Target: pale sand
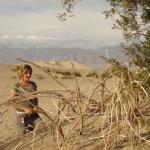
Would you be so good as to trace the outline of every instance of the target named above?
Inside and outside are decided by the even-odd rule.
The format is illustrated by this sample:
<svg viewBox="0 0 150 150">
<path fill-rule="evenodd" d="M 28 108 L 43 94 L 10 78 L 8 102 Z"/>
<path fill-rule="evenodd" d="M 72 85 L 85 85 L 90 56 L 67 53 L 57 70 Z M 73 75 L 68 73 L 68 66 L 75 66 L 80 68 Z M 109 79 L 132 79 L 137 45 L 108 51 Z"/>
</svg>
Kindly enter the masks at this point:
<svg viewBox="0 0 150 150">
<path fill-rule="evenodd" d="M 18 79 L 14 70 L 15 66 L 13 65 L 5 65 L 1 64 L 0 67 L 0 73 L 1 71 L 0 78 L 0 103 L 4 102 L 9 95 L 11 89 L 13 85 Z M 0 146 L 4 142 L 8 141 L 16 137 L 15 118 L 15 112 L 13 108 L 12 107 L 8 115 L 0 125 Z M 88 95 L 91 91 L 94 86 L 95 86 L 97 79 L 95 78 L 88 78 L 84 76 L 89 72 L 95 71 L 95 69 L 82 65 L 76 62 L 73 62 L 74 68 L 83 75 L 81 76 L 83 77 L 78 77 L 77 80 L 82 94 Z M 63 89 L 63 87 L 59 85 L 56 81 L 36 67 L 33 67 L 33 75 L 31 80 L 35 81 L 37 83 L 38 89 L 39 91 L 44 90 L 54 90 Z M 58 70 L 59 71 L 73 70 L 72 69 L 72 65 L 67 61 L 60 61 L 48 62 L 36 61 L 38 62 L 34 62 L 42 67 L 51 68 Z M 50 98 L 46 98 L 42 97 L 44 98 L 39 98 L 39 101 L 40 105 L 45 107 L 51 114 L 53 117 L 53 114 L 57 112 L 57 109 L 54 104 L 50 100 Z M 61 74 L 52 73 L 53 76 L 57 76 L 57 80 L 58 80 L 68 89 L 72 89 L 72 90 L 76 89 L 76 83 L 74 79 L 63 79 Z M 45 139 L 43 144 L 35 145 L 35 149 L 39 150 L 42 149 L 49 150 L 53 149 L 58 149 L 56 142 L 52 142 L 54 141 L 48 137 L 47 139 Z M 108 83 L 108 84 L 112 86 L 108 86 L 111 88 L 115 86 L 114 82 L 113 80 Z M 94 98 L 99 99 L 99 95 L 98 95 Z M 1 107 L 1 109 L 5 109 L 5 107 Z M 8 149 L 12 149 L 15 147 L 12 147 Z"/>
</svg>

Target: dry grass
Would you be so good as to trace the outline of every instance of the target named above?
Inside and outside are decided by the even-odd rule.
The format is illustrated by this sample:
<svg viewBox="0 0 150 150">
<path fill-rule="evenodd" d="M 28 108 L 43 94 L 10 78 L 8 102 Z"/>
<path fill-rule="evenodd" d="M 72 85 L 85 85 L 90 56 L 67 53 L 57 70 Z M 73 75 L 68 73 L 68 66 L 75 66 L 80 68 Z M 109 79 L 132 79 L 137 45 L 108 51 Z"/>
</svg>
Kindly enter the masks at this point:
<svg viewBox="0 0 150 150">
<path fill-rule="evenodd" d="M 1 107 L 6 108 L 0 113 L 1 117 L 0 123 L 4 122 L 7 115 L 12 106 L 18 99 L 22 101 L 29 98 L 37 97 L 39 98 L 44 96 L 49 98 L 56 108 L 57 112 L 51 116 L 50 112 L 49 112 L 44 108 L 39 108 L 40 112 L 48 118 L 46 122 L 40 126 L 39 128 L 40 124 L 36 127 L 34 131 L 28 135 L 27 134 L 28 138 L 24 137 L 24 140 L 6 141 L 0 144 L 0 149 L 8 149 L 9 146 L 13 147 L 13 149 L 18 149 L 30 147 L 33 150 L 38 142 L 43 142 L 48 139 L 53 141 L 53 142 L 57 147 L 57 149 L 65 149 L 69 150 L 76 149 L 93 149 L 97 150 L 102 149 L 108 150 L 129 148 L 130 149 L 150 149 L 150 142 L 147 137 L 148 133 L 142 133 L 141 120 L 146 121 L 150 114 L 150 110 L 149 95 L 148 90 L 138 78 L 137 78 L 139 74 L 132 72 L 127 68 L 123 67 L 119 65 L 117 66 L 113 65 L 113 66 L 109 68 L 98 74 L 98 79 L 91 91 L 85 95 L 80 92 L 80 86 L 75 75 L 74 78 L 76 85 L 74 90 L 64 88 L 64 90 L 39 91 L 31 94 L 27 94 L 22 97 L 15 97 L 10 99 L 6 99 L 0 106 Z M 116 83 L 114 90 L 108 88 L 106 84 L 112 77 Z M 66 87 L 56 79 L 53 79 L 57 82 L 63 87 Z M 98 93 L 100 96 L 98 100 L 94 99 L 94 98 Z M 75 73 L 75 69 L 73 63 L 71 64 Z M 53 78 L 51 74 L 50 77 Z M 21 61 L 28 62 L 23 60 Z"/>
</svg>

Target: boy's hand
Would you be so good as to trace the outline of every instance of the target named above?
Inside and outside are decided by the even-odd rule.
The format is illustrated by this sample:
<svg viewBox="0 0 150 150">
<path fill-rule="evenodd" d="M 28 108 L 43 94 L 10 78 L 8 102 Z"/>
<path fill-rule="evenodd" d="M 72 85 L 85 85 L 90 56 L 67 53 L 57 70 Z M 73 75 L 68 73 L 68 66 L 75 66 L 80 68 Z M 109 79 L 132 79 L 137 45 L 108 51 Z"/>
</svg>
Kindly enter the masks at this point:
<svg viewBox="0 0 150 150">
<path fill-rule="evenodd" d="M 34 113 L 37 113 L 38 112 L 38 108 L 36 107 L 34 107 L 33 110 Z"/>
<path fill-rule="evenodd" d="M 26 109 L 24 110 L 26 114 L 31 115 L 33 113 L 32 109 Z"/>
</svg>

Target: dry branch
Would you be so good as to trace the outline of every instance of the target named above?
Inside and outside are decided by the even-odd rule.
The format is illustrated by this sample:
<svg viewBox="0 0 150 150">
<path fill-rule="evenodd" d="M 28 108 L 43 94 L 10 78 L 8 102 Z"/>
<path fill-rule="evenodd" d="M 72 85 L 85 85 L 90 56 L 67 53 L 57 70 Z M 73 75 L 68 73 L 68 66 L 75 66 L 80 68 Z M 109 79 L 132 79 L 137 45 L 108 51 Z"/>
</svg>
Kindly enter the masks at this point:
<svg viewBox="0 0 150 150">
<path fill-rule="evenodd" d="M 130 145 L 138 147 L 142 144 L 148 145 L 149 141 L 141 134 L 141 119 L 146 120 L 150 115 L 150 99 L 148 91 L 149 86 L 144 84 L 137 78 L 137 74 L 118 64 L 114 64 L 99 75 L 99 80 L 87 96 L 81 93 L 79 84 L 76 77 L 74 78 L 76 85 L 75 90 L 64 90 L 40 91 L 33 93 L 29 94 L 25 94 L 21 97 L 7 98 L 4 102 L 0 104 L 0 107 L 10 107 L 18 101 L 23 101 L 27 99 L 44 97 L 48 97 L 49 99 L 54 105 L 57 111 L 52 118 L 47 110 L 43 108 L 39 108 L 39 112 L 41 112 L 48 117 L 47 126 L 53 130 L 53 135 L 49 132 L 47 127 L 47 133 L 52 139 L 52 135 L 58 149 L 75 149 L 90 148 L 96 145 L 105 149 L 115 149 L 125 147 L 126 145 Z M 39 131 L 37 128 L 30 138 L 32 142 L 26 141 L 26 143 L 17 143 L 15 148 L 25 146 L 28 142 L 32 145 L 32 149 L 36 145 L 36 141 L 40 140 L 35 133 Z M 114 78 L 119 81 L 113 90 L 108 90 L 106 82 L 109 82 L 110 78 Z M 1 114 L 2 124 L 5 120 L 4 116 L 9 109 L 5 109 Z M 97 94 L 101 95 L 97 101 L 93 97 Z M 26 61 L 21 59 L 23 61 L 35 65 L 31 62 Z M 74 72 L 75 72 L 74 66 L 71 62 Z M 62 86 L 64 85 L 58 83 Z M 102 106 L 100 105 L 102 102 Z"/>
</svg>

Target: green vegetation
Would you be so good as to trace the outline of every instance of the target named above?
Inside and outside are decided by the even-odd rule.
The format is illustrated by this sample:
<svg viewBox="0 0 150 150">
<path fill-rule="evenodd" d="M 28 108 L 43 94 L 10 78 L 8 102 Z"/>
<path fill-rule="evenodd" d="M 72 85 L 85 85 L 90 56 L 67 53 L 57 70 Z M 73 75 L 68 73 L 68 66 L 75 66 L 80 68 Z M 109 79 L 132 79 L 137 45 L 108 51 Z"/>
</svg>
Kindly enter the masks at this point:
<svg viewBox="0 0 150 150">
<path fill-rule="evenodd" d="M 135 0 L 122 0 L 124 1 L 118 0 L 107 0 L 110 4 L 111 8 L 109 11 L 105 11 L 106 18 L 107 17 L 112 17 L 115 21 L 114 28 L 117 28 L 122 30 L 124 35 L 124 44 L 123 42 L 124 51 L 130 58 L 132 63 L 140 67 L 140 69 L 145 69 L 149 71 L 150 71 L 150 27 L 149 29 L 150 21 L 150 1 L 148 0 L 141 0 L 143 1 Z"/>
</svg>

